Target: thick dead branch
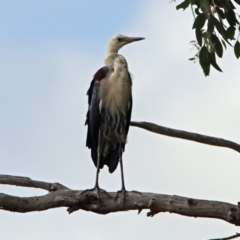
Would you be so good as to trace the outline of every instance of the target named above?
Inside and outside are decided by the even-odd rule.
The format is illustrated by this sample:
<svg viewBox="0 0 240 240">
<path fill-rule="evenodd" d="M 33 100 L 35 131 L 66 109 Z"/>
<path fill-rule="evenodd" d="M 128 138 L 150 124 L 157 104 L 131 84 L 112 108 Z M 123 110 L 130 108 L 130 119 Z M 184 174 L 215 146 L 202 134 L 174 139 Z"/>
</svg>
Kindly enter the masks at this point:
<svg viewBox="0 0 240 240">
<path fill-rule="evenodd" d="M 21 212 L 41 211 L 53 208 L 64 207 L 68 207 L 67 211 L 71 213 L 80 209 L 87 211 L 91 211 L 100 214 L 107 214 L 113 212 L 135 210 L 139 213 L 144 209 L 151 210 L 146 216 L 153 216 L 158 213 L 165 212 L 174 213 L 192 217 L 200 217 L 220 219 L 236 225 L 240 225 L 240 212 L 238 206 L 233 204 L 216 201 L 203 200 L 193 199 L 185 197 L 151 193 L 140 193 L 135 191 L 127 192 L 126 200 L 123 204 L 123 199 L 121 195 L 116 192 L 110 192 L 107 194 L 103 192 L 100 193 L 101 198 L 100 202 L 94 194 L 90 191 L 72 190 L 60 184 L 55 184 L 37 181 L 32 180 L 28 178 L 4 175 L 0 175 L 0 183 L 27 187 L 37 187 L 50 191 L 46 195 L 33 197 L 19 197 L 0 193 L 0 209 L 8 211 Z M 59 186 L 61 187 L 56 187 L 53 192 L 51 186 Z"/>
<path fill-rule="evenodd" d="M 225 147 L 230 148 L 238 152 L 240 152 L 240 145 L 234 142 L 220 138 L 217 138 L 200 134 L 179 130 L 168 128 L 151 123 L 147 122 L 131 122 L 130 125 L 133 126 L 141 128 L 155 133 L 164 135 L 172 137 L 184 139 L 206 144 L 222 147 Z"/>
</svg>

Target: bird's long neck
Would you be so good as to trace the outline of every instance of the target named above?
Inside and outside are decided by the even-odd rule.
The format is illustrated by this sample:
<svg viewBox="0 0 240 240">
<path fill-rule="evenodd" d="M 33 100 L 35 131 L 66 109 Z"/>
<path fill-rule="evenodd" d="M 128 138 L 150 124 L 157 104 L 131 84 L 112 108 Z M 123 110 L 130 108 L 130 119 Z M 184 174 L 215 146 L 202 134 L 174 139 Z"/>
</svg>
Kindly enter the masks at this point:
<svg viewBox="0 0 240 240">
<path fill-rule="evenodd" d="M 108 47 L 107 54 L 105 60 L 105 65 L 111 67 L 113 67 L 113 63 L 114 59 L 118 56 L 118 51 L 119 49 L 117 47 L 110 44 Z"/>
</svg>

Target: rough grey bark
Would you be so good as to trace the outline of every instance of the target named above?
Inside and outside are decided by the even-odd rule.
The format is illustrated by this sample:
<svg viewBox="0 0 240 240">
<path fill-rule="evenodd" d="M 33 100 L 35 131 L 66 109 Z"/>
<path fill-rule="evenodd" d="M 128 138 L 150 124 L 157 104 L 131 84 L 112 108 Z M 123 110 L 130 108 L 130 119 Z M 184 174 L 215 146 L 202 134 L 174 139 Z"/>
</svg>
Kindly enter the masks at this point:
<svg viewBox="0 0 240 240">
<path fill-rule="evenodd" d="M 192 217 L 200 217 L 220 219 L 239 226 L 240 224 L 240 211 L 238 205 L 217 201 L 203 200 L 195 199 L 173 195 L 173 196 L 161 194 L 144 192 L 144 193 L 133 191 L 127 193 L 126 201 L 123 203 L 123 197 L 120 193 L 114 192 L 101 192 L 100 194 L 101 200 L 96 199 L 96 194 L 87 190 L 72 190 L 58 183 L 50 183 L 31 180 L 30 178 L 5 175 L 0 175 L 0 184 L 14 185 L 18 186 L 38 188 L 43 189 L 48 191 L 47 195 L 31 197 L 19 197 L 0 193 L 0 209 L 8 211 L 25 213 L 35 211 L 41 211 L 61 207 L 67 207 L 67 211 L 70 213 L 79 210 L 91 211 L 100 214 L 106 214 L 116 212 L 134 210 L 140 212 L 144 209 L 149 209 L 147 216 L 153 216 L 158 213 L 165 212 L 174 213 Z"/>
</svg>

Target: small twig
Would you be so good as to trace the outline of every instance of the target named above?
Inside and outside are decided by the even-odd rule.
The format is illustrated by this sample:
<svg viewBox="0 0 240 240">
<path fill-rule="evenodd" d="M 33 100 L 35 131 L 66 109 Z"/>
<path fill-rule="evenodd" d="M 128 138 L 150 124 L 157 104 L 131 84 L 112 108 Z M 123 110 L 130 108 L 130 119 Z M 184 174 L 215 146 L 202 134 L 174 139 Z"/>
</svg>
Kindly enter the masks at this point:
<svg viewBox="0 0 240 240">
<path fill-rule="evenodd" d="M 138 214 L 140 214 L 142 210 L 143 205 L 140 203 L 134 203 L 134 204 L 138 210 Z"/>
<path fill-rule="evenodd" d="M 195 16 L 193 8 L 193 5 L 191 3 L 191 10 L 195 21 L 196 16 L 195 18 Z"/>
<path fill-rule="evenodd" d="M 230 148 L 240 153 L 240 145 L 234 142 L 220 138 L 217 138 L 200 134 L 185 131 L 173 129 L 157 125 L 152 123 L 146 122 L 131 122 L 130 125 L 133 126 L 141 128 L 155 133 L 164 135 L 193 141 L 206 144 L 211 145 Z"/>
</svg>

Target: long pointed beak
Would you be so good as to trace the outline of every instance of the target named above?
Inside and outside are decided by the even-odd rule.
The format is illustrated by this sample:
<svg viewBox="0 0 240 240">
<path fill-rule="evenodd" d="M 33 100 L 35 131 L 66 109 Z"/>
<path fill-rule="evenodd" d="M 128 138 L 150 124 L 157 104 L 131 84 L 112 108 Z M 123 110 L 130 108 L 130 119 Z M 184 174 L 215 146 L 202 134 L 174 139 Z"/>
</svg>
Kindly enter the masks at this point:
<svg viewBox="0 0 240 240">
<path fill-rule="evenodd" d="M 131 43 L 137 41 L 143 40 L 146 38 L 140 37 L 129 37 L 127 40 L 128 43 Z"/>
</svg>

